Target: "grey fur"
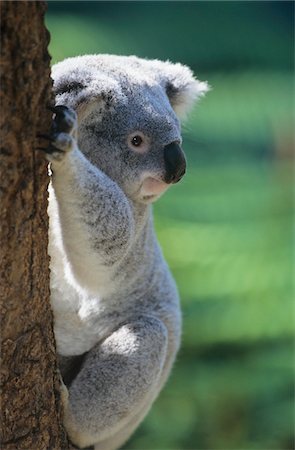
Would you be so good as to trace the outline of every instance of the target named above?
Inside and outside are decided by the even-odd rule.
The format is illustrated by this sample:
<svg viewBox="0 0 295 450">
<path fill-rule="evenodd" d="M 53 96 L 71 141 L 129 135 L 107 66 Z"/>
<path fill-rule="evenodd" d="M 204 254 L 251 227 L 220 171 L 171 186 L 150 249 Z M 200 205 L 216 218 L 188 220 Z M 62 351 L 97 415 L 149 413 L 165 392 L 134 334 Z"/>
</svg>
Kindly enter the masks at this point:
<svg viewBox="0 0 295 450">
<path fill-rule="evenodd" d="M 74 121 L 68 133 L 56 133 L 54 146 L 62 151 L 48 156 L 51 162 L 52 178 L 49 207 L 50 222 L 51 296 L 55 319 L 55 332 L 61 370 L 69 391 L 68 401 L 65 406 L 65 425 L 74 444 L 83 447 L 95 444 L 95 450 L 111 450 L 120 447 L 144 417 L 169 375 L 180 341 L 181 319 L 177 289 L 162 254 L 154 232 L 151 205 L 167 187 L 163 181 L 166 169 L 163 153 L 164 147 L 173 142 L 181 143 L 179 115 L 185 113 L 194 100 L 207 92 L 207 84 L 197 81 L 187 67 L 167 62 L 145 60 L 134 57 L 122 57 L 106 55 L 89 55 L 65 60 L 53 67 L 54 86 L 56 93 L 56 104 L 71 107 L 78 113 L 78 123 Z M 144 137 L 145 152 L 130 148 L 130 139 L 136 131 Z"/>
</svg>

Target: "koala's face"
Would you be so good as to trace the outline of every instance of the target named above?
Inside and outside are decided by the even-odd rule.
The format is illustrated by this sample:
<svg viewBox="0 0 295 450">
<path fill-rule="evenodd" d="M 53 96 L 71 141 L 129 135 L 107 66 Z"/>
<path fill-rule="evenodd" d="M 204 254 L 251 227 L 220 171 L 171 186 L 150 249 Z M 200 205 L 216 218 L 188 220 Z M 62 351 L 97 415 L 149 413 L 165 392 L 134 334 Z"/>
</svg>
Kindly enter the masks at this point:
<svg viewBox="0 0 295 450">
<path fill-rule="evenodd" d="M 136 201 L 148 202 L 153 201 L 157 198 L 173 183 L 178 182 L 185 173 L 186 163 L 184 154 L 181 148 L 180 124 L 162 88 L 158 86 L 146 87 L 139 85 L 127 92 L 125 98 L 106 104 L 100 101 L 91 106 L 91 111 L 81 122 L 79 128 L 79 147 L 91 162 L 102 170 L 122 188 L 128 197 Z"/>
<path fill-rule="evenodd" d="M 156 200 L 170 185 L 178 182 L 186 171 L 186 161 L 181 146 L 180 121 L 175 113 L 184 108 L 196 97 L 196 88 L 199 87 L 199 96 L 207 90 L 207 84 L 196 81 L 187 67 L 156 61 L 147 61 L 132 57 L 100 56 L 75 58 L 65 61 L 57 66 L 63 65 L 68 61 L 76 63 L 68 75 L 76 75 L 65 83 L 64 69 L 61 76 L 55 78 L 55 83 L 58 103 L 74 107 L 78 111 L 79 123 L 78 138 L 79 148 L 92 163 L 98 167 L 120 186 L 128 197 L 137 202 L 149 203 Z"/>
</svg>

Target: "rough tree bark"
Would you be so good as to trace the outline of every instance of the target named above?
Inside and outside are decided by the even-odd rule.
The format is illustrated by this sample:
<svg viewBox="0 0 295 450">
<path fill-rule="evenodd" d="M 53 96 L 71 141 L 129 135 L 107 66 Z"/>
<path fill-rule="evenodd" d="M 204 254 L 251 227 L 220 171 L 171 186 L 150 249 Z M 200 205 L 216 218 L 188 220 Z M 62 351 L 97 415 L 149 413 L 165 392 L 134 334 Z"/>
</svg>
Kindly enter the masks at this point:
<svg viewBox="0 0 295 450">
<path fill-rule="evenodd" d="M 51 98 L 50 59 L 47 50 L 49 35 L 44 26 L 45 3 L 41 1 L 1 1 L 1 83 L 0 88 L 1 110 L 1 169 L 0 186 L 1 198 L 0 217 L 1 221 L 0 244 L 1 268 L 1 338 L 2 360 L 1 369 L 2 449 L 28 449 L 32 450 L 68 448 L 65 433 L 61 424 L 61 409 L 51 311 L 49 301 L 49 275 L 47 249 L 47 165 L 43 154 L 33 150 L 37 145 L 36 134 L 49 131 L 50 113 L 45 109 Z"/>
</svg>

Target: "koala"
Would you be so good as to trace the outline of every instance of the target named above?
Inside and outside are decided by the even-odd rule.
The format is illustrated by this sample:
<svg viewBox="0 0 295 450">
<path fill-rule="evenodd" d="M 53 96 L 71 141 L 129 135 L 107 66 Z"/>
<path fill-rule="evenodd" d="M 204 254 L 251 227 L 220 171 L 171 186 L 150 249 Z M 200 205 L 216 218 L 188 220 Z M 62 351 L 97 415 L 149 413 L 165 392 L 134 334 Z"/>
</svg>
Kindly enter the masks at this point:
<svg viewBox="0 0 295 450">
<path fill-rule="evenodd" d="M 106 55 L 86 55 L 67 59 L 55 65 L 52 70 L 56 100 L 52 126 L 46 151 L 51 169 L 51 183 L 49 189 L 49 247 L 51 278 L 51 302 L 54 314 L 54 327 L 59 364 L 64 386 L 64 422 L 71 442 L 78 448 L 93 447 L 97 450 L 114 450 L 122 446 L 146 415 L 167 379 L 180 344 L 181 328 L 181 316 L 177 289 L 157 240 L 153 226 L 152 205 L 169 187 L 181 180 L 186 170 L 186 160 L 182 147 L 180 120 L 196 100 L 206 93 L 208 85 L 195 79 L 190 69 L 180 64 L 129 57 Z"/>
</svg>

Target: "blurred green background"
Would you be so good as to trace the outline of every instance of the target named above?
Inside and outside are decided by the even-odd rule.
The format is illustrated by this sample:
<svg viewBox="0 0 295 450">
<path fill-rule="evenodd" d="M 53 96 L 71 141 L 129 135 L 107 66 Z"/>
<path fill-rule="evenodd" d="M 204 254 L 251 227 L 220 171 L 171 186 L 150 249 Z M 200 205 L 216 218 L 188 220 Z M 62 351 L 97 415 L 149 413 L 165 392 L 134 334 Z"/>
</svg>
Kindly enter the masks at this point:
<svg viewBox="0 0 295 450">
<path fill-rule="evenodd" d="M 50 48 L 54 63 L 68 56 L 89 53 L 135 54 L 142 57 L 168 59 L 190 65 L 201 80 L 207 80 L 213 88 L 194 110 L 183 127 L 184 145 L 188 158 L 188 173 L 184 180 L 166 194 L 154 207 L 157 232 L 164 252 L 179 286 L 183 310 L 183 343 L 171 377 L 146 419 L 124 448 L 140 450 L 220 449 L 248 450 L 293 449 L 294 399 L 294 316 L 292 275 L 293 244 L 292 240 L 294 117 L 294 3 L 286 1 L 258 2 L 50 2 L 47 15 L 47 25 L 51 35 Z"/>
</svg>

